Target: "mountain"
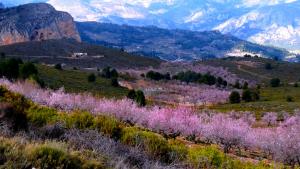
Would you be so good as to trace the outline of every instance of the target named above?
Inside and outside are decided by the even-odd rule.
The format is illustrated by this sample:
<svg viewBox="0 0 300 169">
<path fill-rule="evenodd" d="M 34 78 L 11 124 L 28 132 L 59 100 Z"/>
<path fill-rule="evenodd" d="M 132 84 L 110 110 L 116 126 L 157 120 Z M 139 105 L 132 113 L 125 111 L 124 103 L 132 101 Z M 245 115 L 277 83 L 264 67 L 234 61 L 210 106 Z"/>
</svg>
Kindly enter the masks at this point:
<svg viewBox="0 0 300 169">
<path fill-rule="evenodd" d="M 40 41 L 50 39 L 64 39 L 62 38 L 73 39 L 79 41 L 81 40 L 72 17 L 71 15 L 65 12 L 60 12 L 55 10 L 51 5 L 44 3 L 36 3 L 32 4 L 28 4 L 10 8 L 0 9 L 0 45 L 6 45 L 20 42 L 35 41 Z"/>
<path fill-rule="evenodd" d="M 241 16 L 236 17 L 232 18 L 214 28 L 219 30 L 223 33 L 230 33 L 238 37 L 252 41 L 262 44 L 268 45 L 279 46 L 292 50 L 296 50 L 300 49 L 300 2 L 293 2 L 295 3 L 290 3 L 272 6 L 268 6 L 255 9 Z"/>
<path fill-rule="evenodd" d="M 119 24 L 126 24 L 136 26 L 149 26 L 154 25 L 161 28 L 174 29 L 184 29 L 196 31 L 201 31 L 218 30 L 224 33 L 229 33 L 242 39 L 265 45 L 276 46 L 282 48 L 286 48 L 289 50 L 300 50 L 300 45 L 299 41 L 300 37 L 300 1 L 298 0 L 242 0 L 169 0 L 165 1 L 159 0 L 151 0 L 147 1 L 135 0 L 122 0 L 118 1 L 110 0 L 101 1 L 85 0 L 66 1 L 54 0 L 47 1 L 57 8 L 71 13 L 77 21 L 92 21 L 105 22 Z"/>
<path fill-rule="evenodd" d="M 0 1 L 0 9 L 4 8 L 4 6 Z"/>
<path fill-rule="evenodd" d="M 159 57 L 160 59 L 173 61 L 178 60 L 197 60 L 207 58 L 211 58 L 229 56 L 242 56 L 247 53 L 265 57 L 283 59 L 290 54 L 286 50 L 263 46 L 242 40 L 230 35 L 224 35 L 217 31 L 206 31 L 202 32 L 182 30 L 173 30 L 163 29 L 151 26 L 152 27 L 137 27 L 131 26 L 92 22 L 77 22 L 77 27 L 83 41 L 90 43 L 103 45 L 111 47 L 122 48 L 128 52 L 140 54 L 153 57 Z"/>
</svg>

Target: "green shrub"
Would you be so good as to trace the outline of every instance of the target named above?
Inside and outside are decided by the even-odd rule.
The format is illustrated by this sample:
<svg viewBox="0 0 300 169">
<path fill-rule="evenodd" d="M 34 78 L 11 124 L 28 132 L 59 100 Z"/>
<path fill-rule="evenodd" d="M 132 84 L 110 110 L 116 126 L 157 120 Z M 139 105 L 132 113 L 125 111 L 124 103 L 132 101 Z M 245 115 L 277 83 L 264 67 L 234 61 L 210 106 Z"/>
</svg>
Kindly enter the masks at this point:
<svg viewBox="0 0 300 169">
<path fill-rule="evenodd" d="M 114 118 L 106 116 L 96 116 L 98 117 L 94 118 L 94 127 L 102 133 L 113 138 L 118 138 L 120 137 L 121 127 L 121 123 L 119 122 Z"/>
<path fill-rule="evenodd" d="M 29 164 L 26 159 L 26 157 L 24 151 L 24 146 L 13 140 L 6 139 L 2 138 L 0 138 L 0 168 L 3 169 L 10 169 L 21 168 L 25 168 L 29 166 Z"/>
<path fill-rule="evenodd" d="M 11 58 L 13 59 L 8 59 L 0 60 L 0 77 L 4 76 L 9 79 L 17 79 L 19 76 L 19 65 L 22 64 L 22 60 L 18 59 Z"/>
<path fill-rule="evenodd" d="M 89 83 L 90 82 L 95 82 L 96 81 L 96 77 L 94 73 L 90 73 L 92 74 L 89 74 L 87 79 Z"/>
<path fill-rule="evenodd" d="M 163 160 L 163 161 L 167 161 L 168 159 L 168 151 L 169 149 L 167 140 L 165 139 L 160 135 L 150 132 L 145 131 L 141 131 L 140 129 L 133 127 L 130 127 L 123 129 L 122 132 L 121 142 L 128 145 L 135 146 L 140 146 L 150 155 L 154 158 L 159 158 Z"/>
<path fill-rule="evenodd" d="M 129 90 L 128 95 L 127 93 L 127 98 L 133 100 L 135 100 L 136 96 L 136 94 L 135 90 Z"/>
<path fill-rule="evenodd" d="M 136 93 L 136 98 L 135 99 L 139 106 L 146 106 L 146 101 L 143 91 L 138 90 Z"/>
<path fill-rule="evenodd" d="M 119 87 L 120 86 L 117 78 L 112 78 L 111 81 L 111 86 L 115 87 Z"/>
<path fill-rule="evenodd" d="M 62 70 L 62 65 L 61 64 L 57 64 L 53 67 L 58 70 Z"/>
<path fill-rule="evenodd" d="M 37 168 L 47 169 L 51 169 L 55 168 L 60 169 L 70 169 L 81 168 L 82 163 L 81 162 L 80 158 L 73 156 L 72 156 L 61 150 L 54 148 L 44 145 L 46 146 L 42 146 L 35 148 L 30 156 L 30 161 L 32 161 L 33 166 Z"/>
<path fill-rule="evenodd" d="M 215 147 L 196 147 L 194 148 L 190 148 L 188 154 L 188 163 L 194 168 L 223 168 L 222 165 L 224 161 L 225 155 L 219 150 Z"/>
<path fill-rule="evenodd" d="M 93 126 L 93 122 L 94 118 L 89 112 L 85 112 L 77 111 L 72 113 L 70 114 L 72 115 L 67 115 L 66 118 L 66 123 L 68 128 L 72 128 L 72 127 L 80 129 L 87 129 L 92 127 Z"/>
<path fill-rule="evenodd" d="M 289 102 L 294 102 L 294 98 L 291 96 L 287 96 L 286 101 Z"/>
<path fill-rule="evenodd" d="M 229 99 L 230 103 L 233 104 L 240 103 L 241 100 L 239 92 L 235 91 L 234 91 L 230 94 Z"/>
<path fill-rule="evenodd" d="M 244 100 L 246 102 L 256 101 L 260 99 L 259 92 L 258 90 L 253 90 L 247 89 L 243 91 L 242 96 L 242 100 Z"/>
<path fill-rule="evenodd" d="M 27 112 L 27 117 L 29 121 L 35 125 L 39 126 L 43 126 L 50 123 L 56 122 L 58 119 L 58 114 L 56 110 L 54 109 L 44 107 L 32 106 Z"/>
<path fill-rule="evenodd" d="M 279 78 L 274 78 L 270 80 L 270 83 L 271 87 L 279 87 L 281 82 Z"/>
<path fill-rule="evenodd" d="M 175 161 L 183 161 L 187 158 L 188 150 L 188 149 L 185 144 L 180 142 L 176 140 L 170 140 L 168 144 L 169 148 L 168 153 L 168 157 L 170 161 L 170 162 Z"/>
<path fill-rule="evenodd" d="M 20 70 L 20 74 L 23 79 L 26 79 L 33 75 L 37 75 L 38 73 L 38 71 L 36 67 L 33 63 L 29 62 L 26 62 L 28 63 L 23 63 L 25 64 L 21 65 Z"/>
<path fill-rule="evenodd" d="M 0 102 L 0 121 L 1 121 L 5 122 L 8 126 L 8 127 L 14 131 L 25 130 L 27 130 L 28 124 L 27 120 L 26 115 L 25 113 L 18 110 L 13 106 L 11 104 L 7 103 Z"/>
</svg>

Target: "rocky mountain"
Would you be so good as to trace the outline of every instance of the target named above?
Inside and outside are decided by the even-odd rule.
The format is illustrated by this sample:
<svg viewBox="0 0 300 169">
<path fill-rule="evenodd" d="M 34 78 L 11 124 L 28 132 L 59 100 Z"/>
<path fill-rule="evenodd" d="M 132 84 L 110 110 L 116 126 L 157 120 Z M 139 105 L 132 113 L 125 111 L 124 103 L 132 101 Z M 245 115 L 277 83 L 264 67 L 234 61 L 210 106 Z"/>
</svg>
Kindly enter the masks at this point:
<svg viewBox="0 0 300 169">
<path fill-rule="evenodd" d="M 218 30 L 224 33 L 229 33 L 242 39 L 261 44 L 275 46 L 282 48 L 286 48 L 289 50 L 300 50 L 300 1 L 298 0 L 150 0 L 146 1 L 138 0 L 121 0 L 117 1 L 113 0 L 98 1 L 92 0 L 76 0 L 72 1 L 48 0 L 47 2 L 53 5 L 57 8 L 61 10 L 70 12 L 74 16 L 77 21 L 92 21 L 105 22 L 119 24 L 125 24 L 137 26 L 149 26 L 154 25 L 161 28 L 174 29 L 184 29 L 198 31 Z"/>
<path fill-rule="evenodd" d="M 60 12 L 55 10 L 55 8 L 48 4 L 44 3 L 33 3 L 10 8 L 0 9 L 0 46 L 5 45 L 22 42 L 33 41 L 41 41 L 51 39 L 74 39 L 80 41 L 81 39 L 79 35 L 75 24 L 71 15 L 65 12 Z"/>
<path fill-rule="evenodd" d="M 78 22 L 77 27 L 83 41 L 117 48 L 121 48 L 127 51 L 127 52 L 140 54 L 146 56 L 155 57 L 159 57 L 160 59 L 173 61 L 178 60 L 200 60 L 198 59 L 232 56 L 242 56 L 246 54 L 256 55 L 264 57 L 283 59 L 290 54 L 285 50 L 276 48 L 263 46 L 242 40 L 230 35 L 222 34 L 217 31 L 206 31 L 202 32 L 182 30 L 171 30 L 154 27 L 140 27 L 92 22 Z"/>
</svg>

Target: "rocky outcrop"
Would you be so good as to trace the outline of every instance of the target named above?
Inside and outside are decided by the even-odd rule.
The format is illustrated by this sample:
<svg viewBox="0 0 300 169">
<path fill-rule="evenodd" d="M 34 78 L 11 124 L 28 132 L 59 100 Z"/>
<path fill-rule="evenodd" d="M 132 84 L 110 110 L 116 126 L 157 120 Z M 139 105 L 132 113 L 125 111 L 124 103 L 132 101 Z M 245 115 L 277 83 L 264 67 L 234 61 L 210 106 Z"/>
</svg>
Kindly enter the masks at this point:
<svg viewBox="0 0 300 169">
<path fill-rule="evenodd" d="M 74 39 L 78 41 L 81 41 L 80 37 L 75 24 L 71 15 L 65 12 L 56 11 L 51 5 L 44 3 L 33 3 L 11 8 L 0 9 L 0 46 L 12 44 L 21 42 L 34 41 L 40 41 L 52 39 Z"/>
</svg>

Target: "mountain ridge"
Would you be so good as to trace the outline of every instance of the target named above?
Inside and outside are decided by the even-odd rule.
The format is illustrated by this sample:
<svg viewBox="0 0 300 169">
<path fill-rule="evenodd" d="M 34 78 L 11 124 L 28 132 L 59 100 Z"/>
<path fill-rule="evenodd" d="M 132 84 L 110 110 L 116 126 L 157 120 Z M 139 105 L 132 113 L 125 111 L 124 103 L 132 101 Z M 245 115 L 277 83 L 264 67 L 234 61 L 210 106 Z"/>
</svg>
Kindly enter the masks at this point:
<svg viewBox="0 0 300 169">
<path fill-rule="evenodd" d="M 155 57 L 165 60 L 177 61 L 180 60 L 199 60 L 207 58 L 221 58 L 234 51 L 240 52 L 247 52 L 250 54 L 270 58 L 284 59 L 290 53 L 283 49 L 263 46 L 242 40 L 228 34 L 222 34 L 218 31 L 207 31 L 201 32 L 176 29 L 172 30 L 158 28 L 153 26 L 145 27 L 137 27 L 125 25 L 120 25 L 107 23 L 89 22 L 76 22 L 77 27 L 83 41 L 90 43 L 98 44 L 123 49 L 128 52 L 141 54 L 146 56 Z"/>
<path fill-rule="evenodd" d="M 56 11 L 55 8 L 50 5 L 46 3 L 32 3 L 30 4 L 20 5 L 20 6 L 2 9 L 0 11 L 0 45 L 5 45 L 17 43 L 21 42 L 34 41 L 41 41 L 51 39 L 62 39 L 67 38 L 74 39 L 78 41 L 81 41 L 80 37 L 73 19 L 71 15 L 65 12 Z"/>
<path fill-rule="evenodd" d="M 229 0 L 224 1 L 216 0 L 202 0 L 198 1 L 192 0 L 149 1 L 145 2 L 141 1 L 122 1 L 116 2 L 111 0 L 95 2 L 84 1 L 78 0 L 72 4 L 66 2 L 62 2 L 58 0 L 50 0 L 49 2 L 59 8 L 69 12 L 76 18 L 76 21 L 92 21 L 105 22 L 119 24 L 126 24 L 136 26 L 145 26 L 154 25 L 161 28 L 172 29 L 176 28 L 197 31 L 207 31 L 216 29 L 224 33 L 229 33 L 241 39 L 265 45 L 269 45 L 292 50 L 300 50 L 300 43 L 298 39 L 300 39 L 300 16 L 299 12 L 290 12 L 300 10 L 300 0 L 285 0 L 269 1 L 265 0 L 259 1 L 253 1 L 245 0 L 241 1 Z M 243 16 L 258 11 L 265 18 L 269 18 L 269 23 L 264 20 L 255 20 L 255 18 L 246 18 L 244 25 L 231 29 L 228 27 L 218 29 L 219 27 L 233 20 L 238 23 L 243 22 Z M 84 10 L 73 12 L 72 10 L 74 6 L 79 7 Z M 280 24 L 282 20 L 286 23 Z M 273 23 L 277 24 L 274 27 Z"/>
</svg>

